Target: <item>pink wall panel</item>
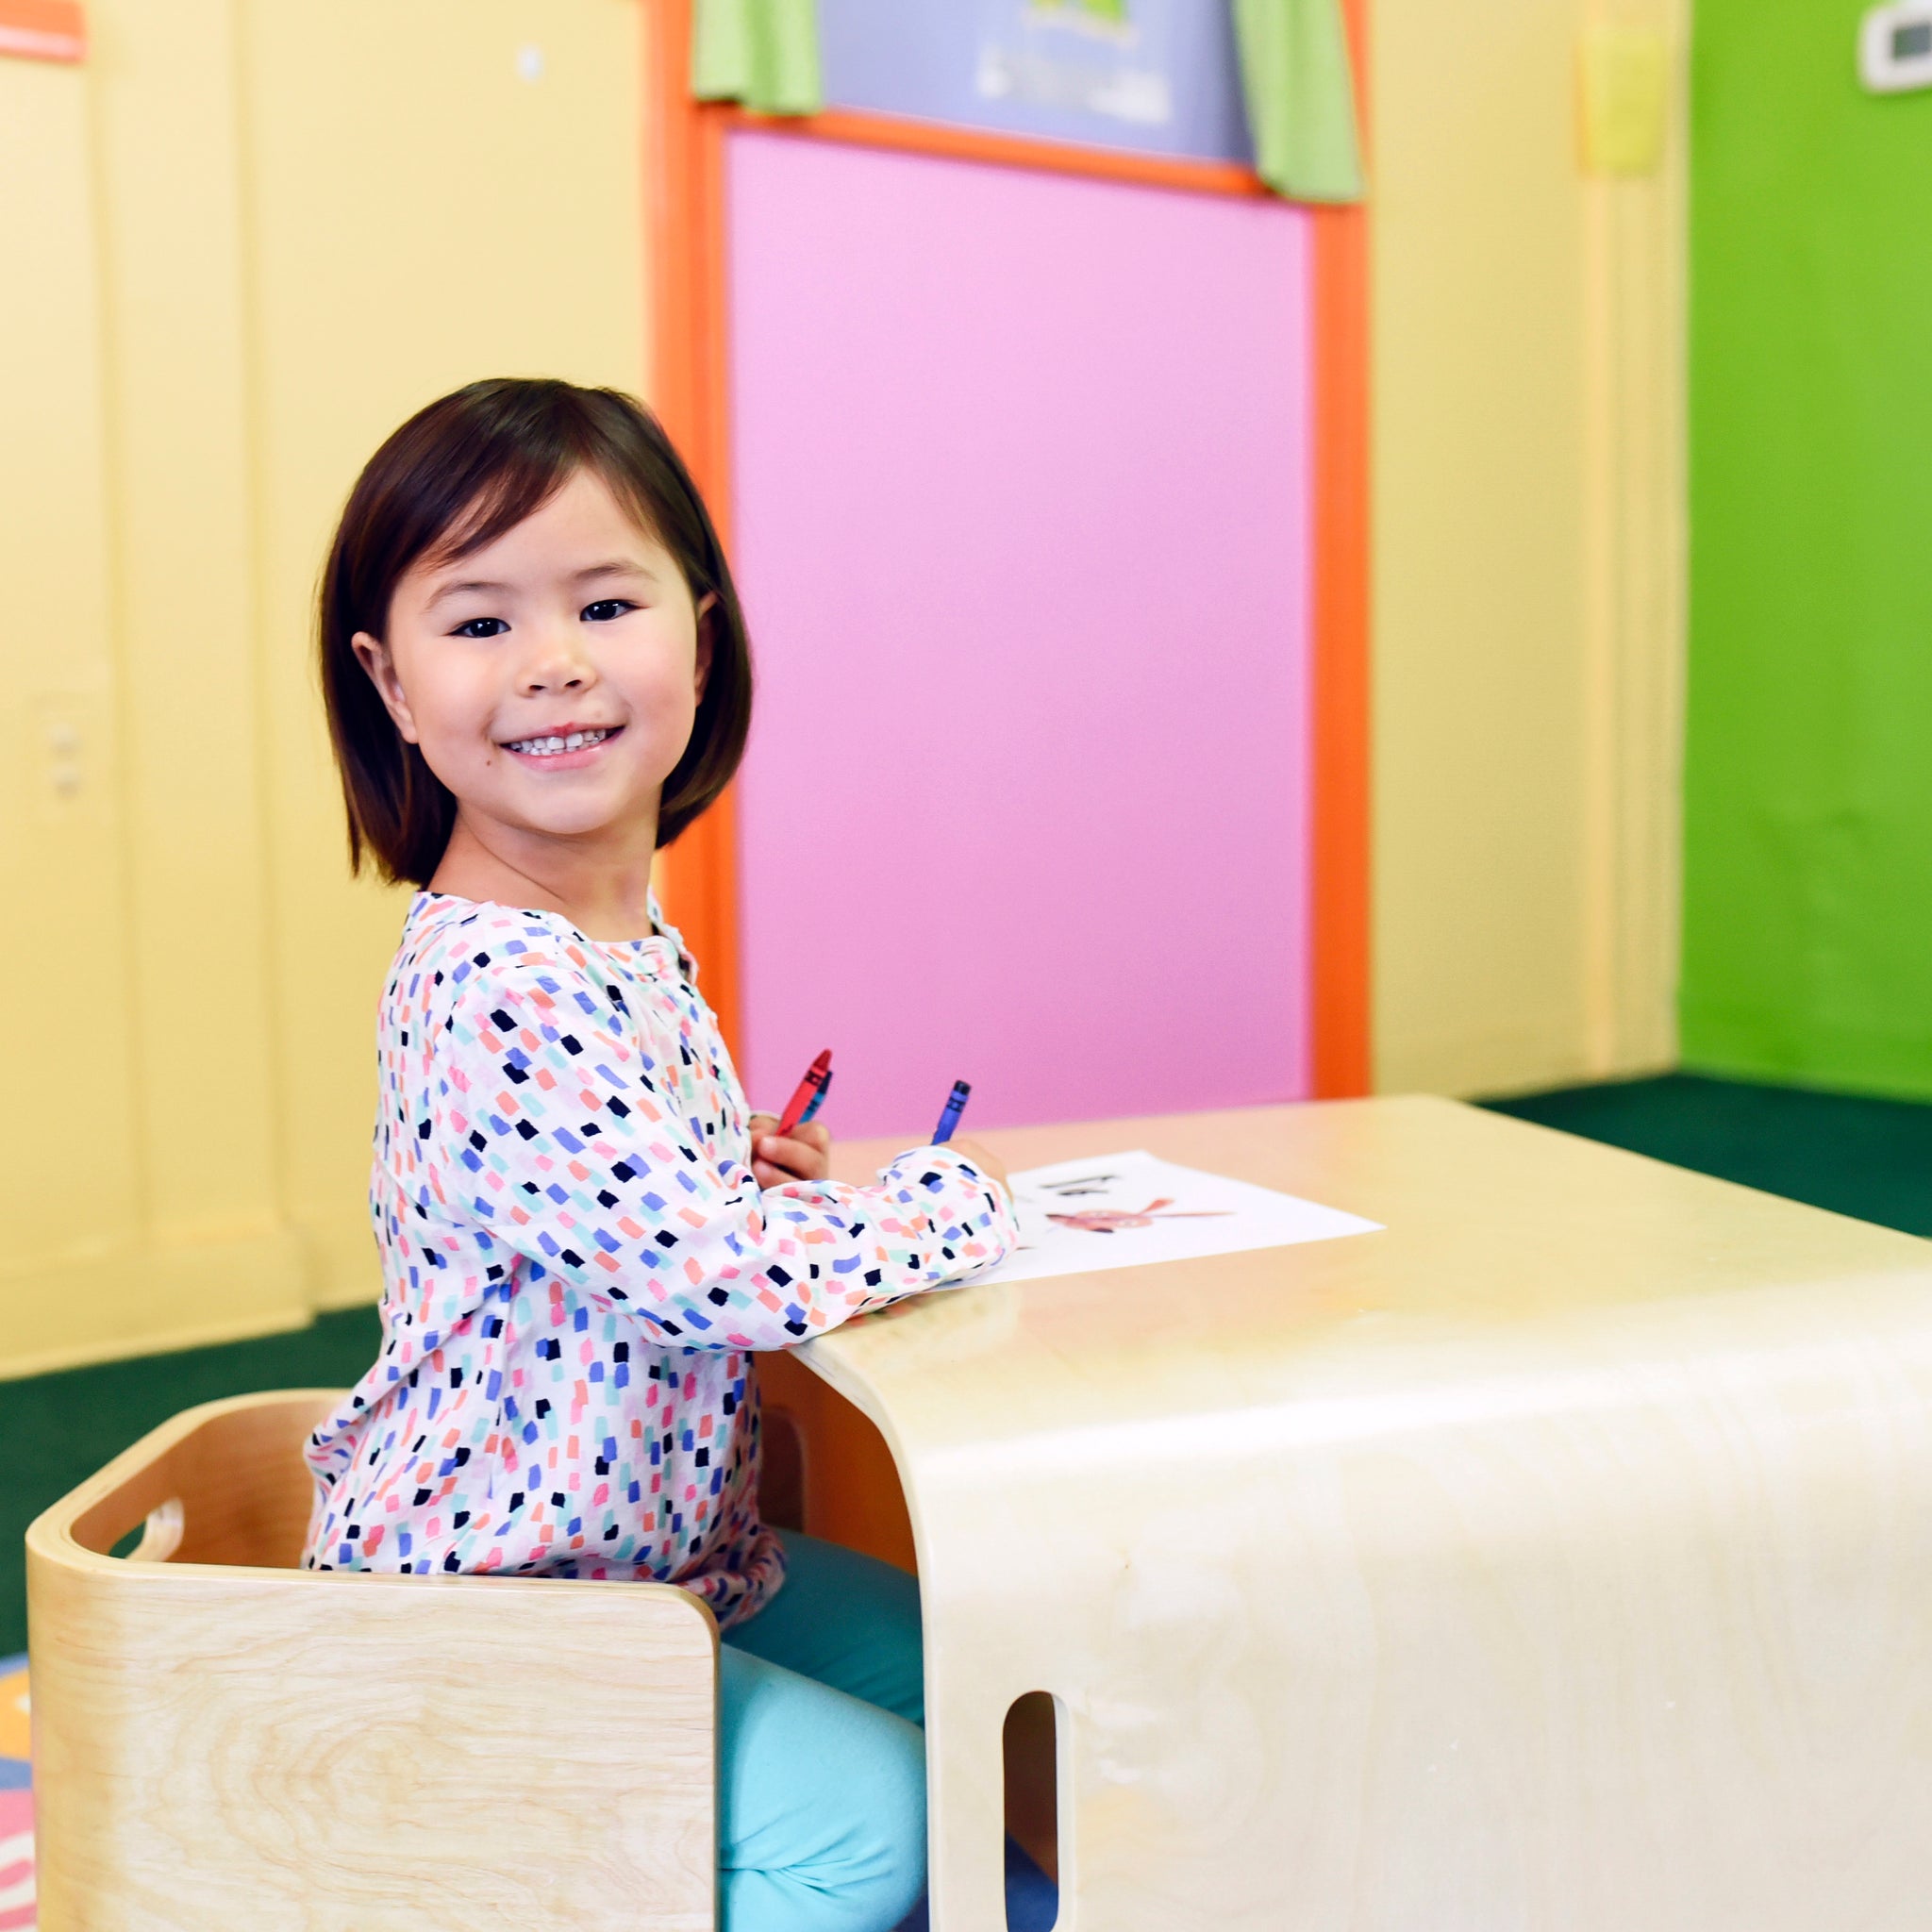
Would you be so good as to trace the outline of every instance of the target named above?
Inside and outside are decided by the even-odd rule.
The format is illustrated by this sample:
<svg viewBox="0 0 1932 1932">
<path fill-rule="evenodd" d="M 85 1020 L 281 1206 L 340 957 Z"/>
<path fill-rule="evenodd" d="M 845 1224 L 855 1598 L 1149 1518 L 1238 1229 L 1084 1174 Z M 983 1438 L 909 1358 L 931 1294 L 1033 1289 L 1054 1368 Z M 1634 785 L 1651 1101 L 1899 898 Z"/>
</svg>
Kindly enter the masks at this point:
<svg viewBox="0 0 1932 1932">
<path fill-rule="evenodd" d="M 1310 234 L 1294 208 L 736 133 L 728 158 L 736 545 L 761 682 L 740 801 L 745 1074 L 755 1103 L 776 1106 L 820 1046 L 836 1048 L 835 1133 L 928 1133 L 953 1077 L 975 1084 L 967 1126 L 1266 1102 L 1307 1091 Z"/>
</svg>

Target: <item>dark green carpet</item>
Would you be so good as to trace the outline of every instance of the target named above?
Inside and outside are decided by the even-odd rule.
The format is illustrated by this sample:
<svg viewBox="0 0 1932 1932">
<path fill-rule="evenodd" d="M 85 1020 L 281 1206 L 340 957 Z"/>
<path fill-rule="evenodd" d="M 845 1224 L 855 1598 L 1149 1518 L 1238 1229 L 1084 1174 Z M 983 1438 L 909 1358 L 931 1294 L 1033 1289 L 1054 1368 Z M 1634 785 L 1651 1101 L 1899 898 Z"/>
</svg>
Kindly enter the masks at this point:
<svg viewBox="0 0 1932 1932">
<path fill-rule="evenodd" d="M 1495 1110 L 1917 1235 L 1932 1237 L 1932 1105 L 1854 1096 L 1679 1074 L 1637 1081 L 1572 1089 L 1490 1104 Z"/>
<path fill-rule="evenodd" d="M 1640 1081 L 1567 1090 L 1492 1105 L 1497 1110 L 1920 1235 L 1932 1235 L 1932 1107 L 1676 1074 Z M 7 1476 L 0 1501 L 0 1657 L 25 1647 L 22 1535 L 31 1517 L 150 1428 L 192 1403 L 271 1387 L 347 1386 L 374 1360 L 378 1341 L 373 1309 L 326 1315 L 307 1331 L 223 1347 L 156 1357 L 0 1385 L 0 1469 Z"/>
</svg>

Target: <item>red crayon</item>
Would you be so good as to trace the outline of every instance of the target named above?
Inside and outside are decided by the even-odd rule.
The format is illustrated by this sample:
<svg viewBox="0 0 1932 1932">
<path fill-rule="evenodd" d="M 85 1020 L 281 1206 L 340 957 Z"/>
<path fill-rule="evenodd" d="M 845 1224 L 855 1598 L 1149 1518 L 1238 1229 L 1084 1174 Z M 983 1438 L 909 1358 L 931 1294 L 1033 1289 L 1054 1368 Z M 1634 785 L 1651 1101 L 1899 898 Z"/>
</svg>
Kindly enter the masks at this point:
<svg viewBox="0 0 1932 1932">
<path fill-rule="evenodd" d="M 789 1101 L 775 1131 L 779 1137 L 789 1136 L 801 1122 L 811 1103 L 828 1080 L 832 1054 L 828 1047 L 814 1059 Z"/>
</svg>

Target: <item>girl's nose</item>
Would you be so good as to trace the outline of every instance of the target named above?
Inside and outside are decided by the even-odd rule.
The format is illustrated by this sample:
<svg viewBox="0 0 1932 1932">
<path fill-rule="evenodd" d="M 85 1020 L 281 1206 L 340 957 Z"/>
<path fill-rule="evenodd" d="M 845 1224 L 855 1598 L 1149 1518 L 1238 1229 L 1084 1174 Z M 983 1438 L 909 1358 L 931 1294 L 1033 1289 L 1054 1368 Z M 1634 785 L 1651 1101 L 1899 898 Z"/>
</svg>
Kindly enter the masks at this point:
<svg viewBox="0 0 1932 1932">
<path fill-rule="evenodd" d="M 575 638 L 566 634 L 548 638 L 524 660 L 519 678 L 519 691 L 525 695 L 586 689 L 596 681 L 595 670 L 577 647 Z"/>
</svg>

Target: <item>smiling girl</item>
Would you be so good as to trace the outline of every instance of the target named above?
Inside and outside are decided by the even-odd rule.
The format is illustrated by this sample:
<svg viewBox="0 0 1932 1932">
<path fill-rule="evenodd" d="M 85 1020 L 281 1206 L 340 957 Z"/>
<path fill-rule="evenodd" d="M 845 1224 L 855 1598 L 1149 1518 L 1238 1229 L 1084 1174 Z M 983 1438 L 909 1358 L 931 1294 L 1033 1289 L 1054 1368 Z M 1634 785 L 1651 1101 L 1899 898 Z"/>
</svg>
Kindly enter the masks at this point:
<svg viewBox="0 0 1932 1932">
<path fill-rule="evenodd" d="M 628 397 L 554 381 L 480 382 L 424 409 L 377 451 L 350 495 L 323 581 L 320 665 L 356 863 L 418 886 L 382 999 L 372 1209 L 384 1272 L 382 1354 L 309 1444 L 319 1490 L 305 1560 L 322 1569 L 659 1581 L 694 1591 L 722 1624 L 719 1819 L 724 1924 L 732 1932 L 884 1932 L 916 1901 L 924 1874 L 923 1698 L 916 1587 L 900 1572 L 760 1522 L 755 1351 L 791 1346 L 852 1317 L 997 1262 L 1014 1240 L 1002 1169 L 971 1141 L 910 1151 L 863 1189 L 830 1181 L 827 1135 L 748 1113 L 690 958 L 652 898 L 651 858 L 715 799 L 736 770 L 749 726 L 751 659 L 734 587 L 703 504 L 661 429 Z"/>
</svg>

